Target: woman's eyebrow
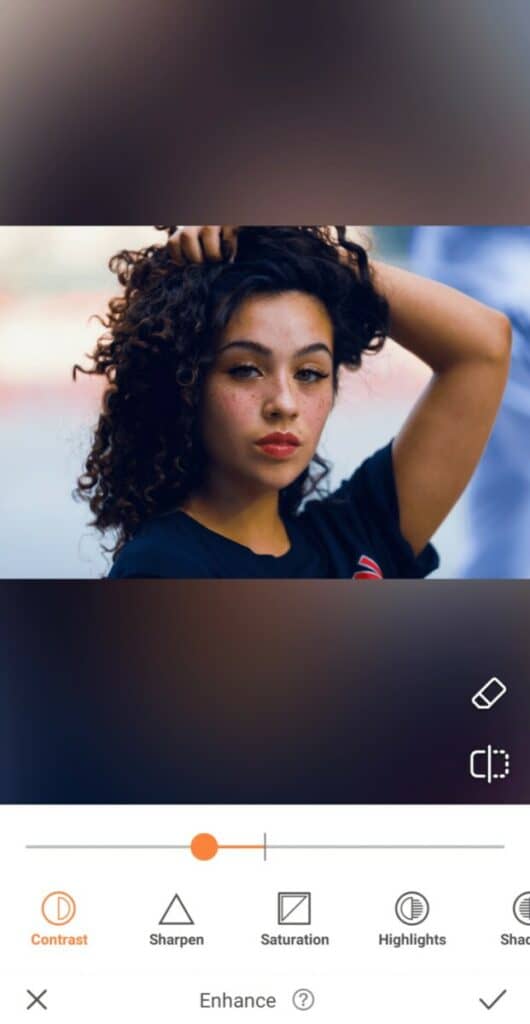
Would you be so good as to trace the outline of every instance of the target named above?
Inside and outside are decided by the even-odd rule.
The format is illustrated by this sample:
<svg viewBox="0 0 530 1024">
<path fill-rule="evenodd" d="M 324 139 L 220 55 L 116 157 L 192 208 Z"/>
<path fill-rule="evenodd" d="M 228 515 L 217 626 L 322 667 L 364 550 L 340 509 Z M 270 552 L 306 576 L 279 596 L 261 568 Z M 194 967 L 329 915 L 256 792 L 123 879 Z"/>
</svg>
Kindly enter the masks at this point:
<svg viewBox="0 0 530 1024">
<path fill-rule="evenodd" d="M 272 350 L 260 343 L 249 340 L 243 339 L 231 342 L 224 346 L 219 351 L 220 353 L 235 347 L 239 347 L 256 352 L 260 354 L 269 356 L 273 354 Z M 295 356 L 305 355 L 317 351 L 325 351 L 332 359 L 332 353 L 329 347 L 322 342 L 316 342 L 303 347 L 294 353 Z"/>
</svg>

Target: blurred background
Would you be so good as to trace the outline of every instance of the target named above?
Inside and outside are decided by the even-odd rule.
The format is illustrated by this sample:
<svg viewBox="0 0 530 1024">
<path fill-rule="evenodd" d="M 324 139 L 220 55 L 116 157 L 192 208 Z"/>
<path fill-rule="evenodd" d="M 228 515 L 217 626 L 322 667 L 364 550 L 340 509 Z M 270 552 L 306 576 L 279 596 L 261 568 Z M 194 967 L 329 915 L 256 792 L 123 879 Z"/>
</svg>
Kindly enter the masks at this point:
<svg viewBox="0 0 530 1024">
<path fill-rule="evenodd" d="M 71 367 L 89 352 L 104 328 L 92 315 L 105 313 L 109 298 L 120 290 L 107 265 L 111 255 L 123 248 L 139 248 L 166 237 L 150 226 L 104 227 L 0 227 L 0 439 L 1 519 L 0 578 L 97 578 L 106 574 L 112 563 L 101 547 L 101 538 L 91 526 L 88 506 L 73 500 L 72 492 L 89 448 L 91 432 L 97 419 L 102 387 L 100 380 L 80 375 L 74 384 Z M 518 373 L 510 380 L 502 416 L 510 420 L 488 455 L 487 473 L 477 476 L 481 489 L 474 504 L 471 487 L 433 538 L 442 559 L 437 576 L 452 578 L 467 576 L 530 576 L 530 512 L 530 460 L 526 455 L 530 410 L 529 301 L 530 261 L 530 228 L 423 228 L 395 227 L 357 227 L 373 256 L 449 282 L 510 313 L 515 326 L 514 364 Z M 333 465 L 330 481 L 334 487 L 367 456 L 394 436 L 429 376 L 428 368 L 390 341 L 379 355 L 366 359 L 359 374 L 343 373 L 339 399 L 326 427 L 319 450 Z M 510 257 L 499 259 L 500 245 Z"/>
<path fill-rule="evenodd" d="M 528 214 L 528 167 L 530 163 L 530 62 L 528 58 L 530 7 L 527 0 L 444 0 L 439 3 L 397 0 L 387 4 L 364 0 L 292 0 L 288 3 L 271 0 L 197 0 L 185 2 L 109 0 L 5 0 L 0 6 L 0 128 L 2 140 L 0 222 L 22 224 L 92 224 L 164 222 L 170 209 L 179 223 L 328 223 L 346 219 L 371 223 L 516 223 Z"/>
</svg>

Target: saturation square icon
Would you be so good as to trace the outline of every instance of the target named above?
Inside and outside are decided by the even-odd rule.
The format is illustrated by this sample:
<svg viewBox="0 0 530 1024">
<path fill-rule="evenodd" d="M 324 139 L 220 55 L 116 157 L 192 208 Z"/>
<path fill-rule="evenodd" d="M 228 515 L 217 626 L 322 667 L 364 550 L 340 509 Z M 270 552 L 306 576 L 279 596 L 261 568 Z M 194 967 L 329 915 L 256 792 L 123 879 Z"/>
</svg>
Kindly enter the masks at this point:
<svg viewBox="0 0 530 1024">
<path fill-rule="evenodd" d="M 311 892 L 280 892 L 278 895 L 278 923 L 281 925 L 307 925 L 311 924 Z"/>
</svg>

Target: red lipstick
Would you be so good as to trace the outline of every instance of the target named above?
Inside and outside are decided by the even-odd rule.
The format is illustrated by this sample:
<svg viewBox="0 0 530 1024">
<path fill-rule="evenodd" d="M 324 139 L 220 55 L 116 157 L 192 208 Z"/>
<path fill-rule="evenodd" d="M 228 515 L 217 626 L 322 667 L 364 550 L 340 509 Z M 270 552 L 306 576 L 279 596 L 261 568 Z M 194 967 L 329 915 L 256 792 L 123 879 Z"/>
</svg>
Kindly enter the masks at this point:
<svg viewBox="0 0 530 1024">
<path fill-rule="evenodd" d="M 283 459 L 291 455 L 297 448 L 300 444 L 299 439 L 291 433 L 274 432 L 260 439 L 257 443 L 264 453 L 275 458 Z"/>
</svg>

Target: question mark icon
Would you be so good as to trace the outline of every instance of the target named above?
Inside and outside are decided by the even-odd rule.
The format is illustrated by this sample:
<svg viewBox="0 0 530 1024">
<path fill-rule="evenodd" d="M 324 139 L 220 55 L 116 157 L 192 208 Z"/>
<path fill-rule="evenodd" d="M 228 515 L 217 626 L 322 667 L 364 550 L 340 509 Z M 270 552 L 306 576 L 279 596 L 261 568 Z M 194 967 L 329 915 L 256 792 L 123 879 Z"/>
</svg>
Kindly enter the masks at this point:
<svg viewBox="0 0 530 1024">
<path fill-rule="evenodd" d="M 308 1010 L 314 1005 L 315 997 L 312 991 L 308 989 L 298 989 L 293 995 L 293 1003 L 296 1008 L 300 1010 Z"/>
</svg>

